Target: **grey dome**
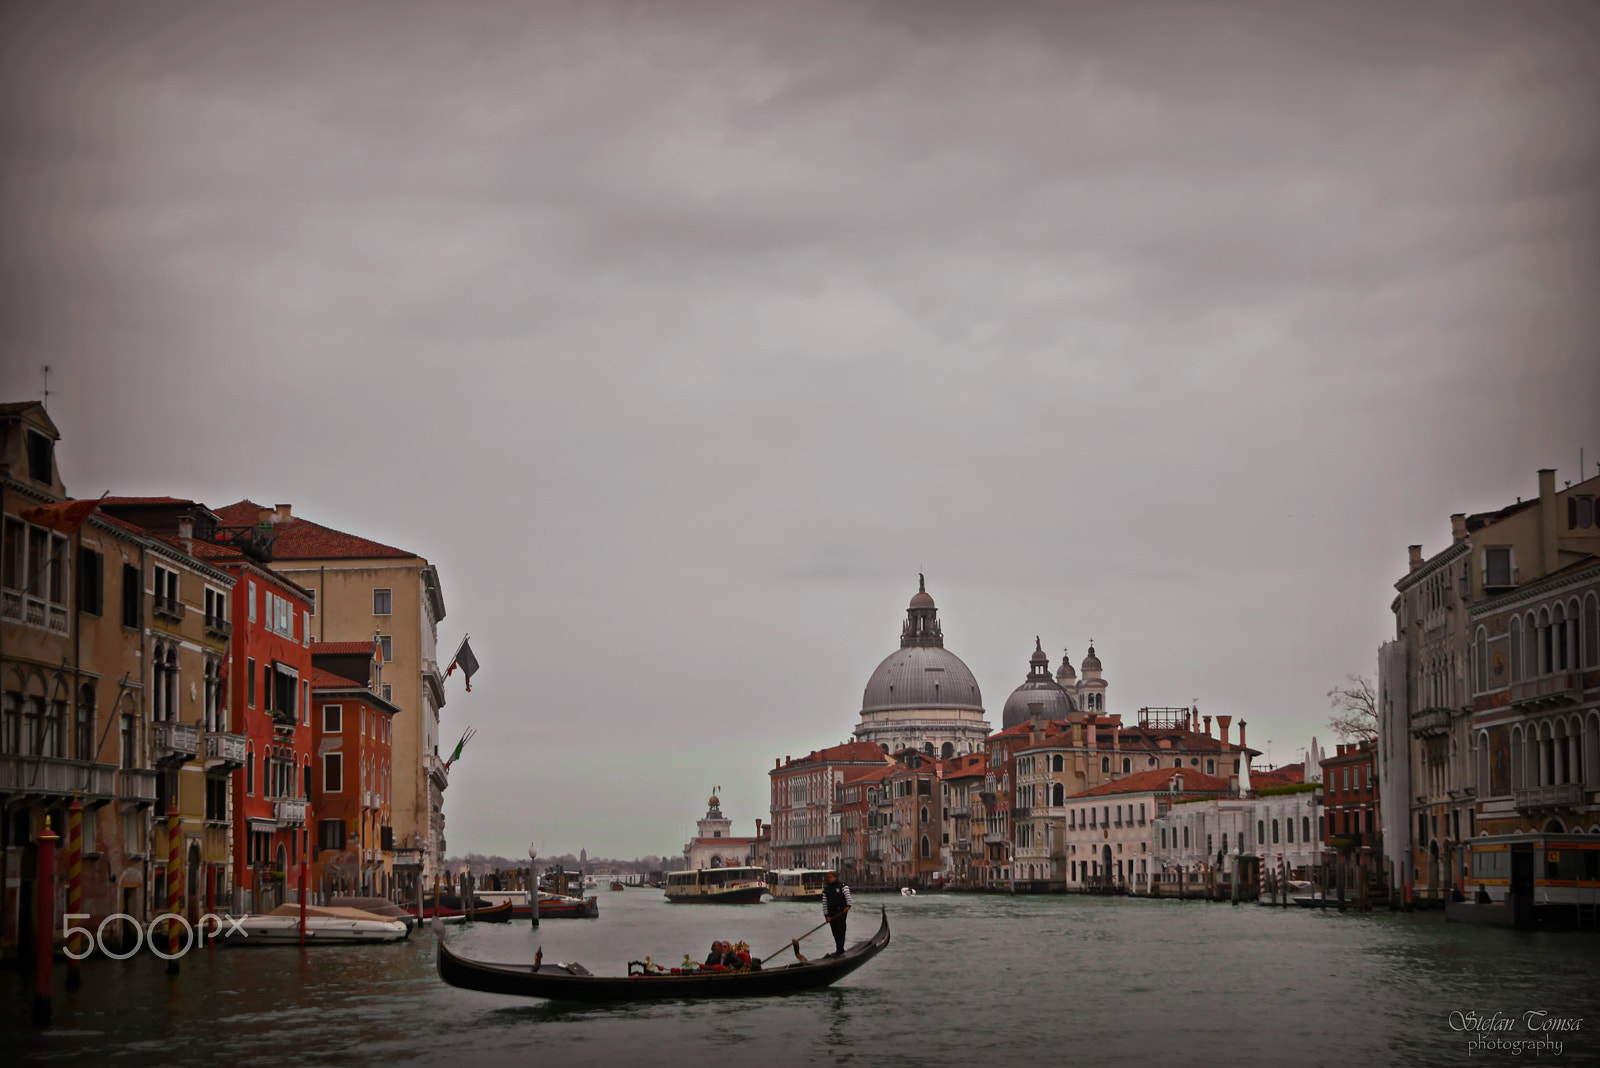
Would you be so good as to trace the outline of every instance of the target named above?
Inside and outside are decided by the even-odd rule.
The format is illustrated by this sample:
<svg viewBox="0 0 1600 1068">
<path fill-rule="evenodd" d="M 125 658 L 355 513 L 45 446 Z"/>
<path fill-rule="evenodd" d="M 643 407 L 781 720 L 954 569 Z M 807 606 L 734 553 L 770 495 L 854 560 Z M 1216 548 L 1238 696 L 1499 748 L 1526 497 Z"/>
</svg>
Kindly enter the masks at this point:
<svg viewBox="0 0 1600 1068">
<path fill-rule="evenodd" d="M 1039 717 L 1043 720 L 1065 720 L 1076 710 L 1071 695 L 1053 680 L 1047 682 L 1030 681 L 1022 683 L 1007 699 L 1002 710 L 1002 729 L 1028 722 L 1032 717 L 1031 704 L 1040 704 Z"/>
<path fill-rule="evenodd" d="M 862 713 L 901 709 L 956 709 L 983 712 L 979 688 L 974 676 L 961 659 L 941 646 L 927 645 L 908 645 L 896 650 L 881 662 L 870 677 L 864 692 Z"/>
<path fill-rule="evenodd" d="M 1081 669 L 1085 672 L 1102 670 L 1102 664 L 1095 651 L 1094 645 L 1090 644 L 1087 654 L 1081 663 Z"/>
</svg>

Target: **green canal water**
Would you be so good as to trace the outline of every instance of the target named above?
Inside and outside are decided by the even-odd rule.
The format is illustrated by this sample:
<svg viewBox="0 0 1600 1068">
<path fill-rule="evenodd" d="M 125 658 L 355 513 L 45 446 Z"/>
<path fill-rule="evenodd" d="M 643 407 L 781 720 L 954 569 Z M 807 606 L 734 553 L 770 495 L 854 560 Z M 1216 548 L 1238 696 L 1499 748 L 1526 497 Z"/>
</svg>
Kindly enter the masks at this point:
<svg viewBox="0 0 1600 1068">
<path fill-rule="evenodd" d="M 888 908 L 894 942 L 879 958 L 831 989 L 778 999 L 585 1007 L 456 990 L 440 983 L 433 969 L 433 936 L 424 929 L 402 944 L 352 947 L 220 949 L 191 952 L 174 979 L 152 955 L 86 964 L 82 990 L 68 995 L 58 976 L 55 1021 L 47 1030 L 28 1026 L 29 988 L 17 972 L 0 973 L 0 1063 L 115 1065 L 445 1064 L 592 1065 L 1415 1065 L 1521 1063 L 1600 1064 L 1600 937 L 1525 933 L 1448 925 L 1434 914 L 1345 913 L 1114 898 L 925 895 L 914 898 L 858 895 L 851 941 L 875 929 L 879 906 Z M 760 955 L 817 923 L 819 905 L 700 906 L 667 904 L 655 890 L 600 891 L 600 919 L 450 928 L 450 943 L 479 958 L 526 963 L 542 945 L 546 961 L 580 960 L 594 972 L 621 972 L 629 958 L 675 963 L 686 953 L 702 957 L 712 939 L 747 940 Z M 1529 1010 L 1582 1021 L 1579 1030 L 1540 1036 L 1524 1029 Z M 1473 1039 L 1523 1040 L 1561 1040 L 1562 1050 L 1472 1050 Z M 1515 1030 L 1488 1035 L 1459 1030 L 1469 1013 L 1513 1019 Z M 831 949 L 823 931 L 804 945 L 814 955 Z"/>
</svg>

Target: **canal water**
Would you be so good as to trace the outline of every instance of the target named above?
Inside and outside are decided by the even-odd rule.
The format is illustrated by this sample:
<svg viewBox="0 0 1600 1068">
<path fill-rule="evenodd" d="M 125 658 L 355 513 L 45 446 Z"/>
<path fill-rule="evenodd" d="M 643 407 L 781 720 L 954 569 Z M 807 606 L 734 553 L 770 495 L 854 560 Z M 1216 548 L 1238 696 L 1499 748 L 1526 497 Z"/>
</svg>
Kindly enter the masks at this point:
<svg viewBox="0 0 1600 1068">
<path fill-rule="evenodd" d="M 858 895 L 850 940 L 867 937 L 887 908 L 894 941 L 880 957 L 829 990 L 774 999 L 587 1007 L 463 991 L 443 985 L 433 970 L 433 936 L 424 929 L 402 944 L 350 947 L 219 949 L 190 952 L 175 979 L 147 952 L 125 962 L 95 961 L 84 966 L 82 990 L 69 996 L 58 981 L 55 1023 L 43 1031 L 27 1025 L 30 994 L 22 975 L 0 972 L 0 1062 L 112 1065 L 446 1064 L 655 1065 L 1289 1065 L 1600 1064 L 1600 939 L 1593 935 L 1530 934 L 1445 924 L 1439 914 L 1344 913 L 1124 898 Z M 775 950 L 820 920 L 820 904 L 668 905 L 656 890 L 600 891 L 600 919 L 450 928 L 446 937 L 472 957 L 526 963 L 542 945 L 545 961 L 581 961 L 595 973 L 622 972 L 628 959 L 703 957 L 712 939 L 747 940 L 758 955 Z M 1581 1022 L 1577 1031 L 1535 1033 L 1526 1029 L 1528 1011 Z M 1470 1032 L 1471 1013 L 1513 1021 L 1511 1031 Z M 1562 1048 L 1474 1049 L 1483 1042 L 1560 1041 Z M 802 945 L 812 956 L 832 949 L 824 930 Z"/>
</svg>

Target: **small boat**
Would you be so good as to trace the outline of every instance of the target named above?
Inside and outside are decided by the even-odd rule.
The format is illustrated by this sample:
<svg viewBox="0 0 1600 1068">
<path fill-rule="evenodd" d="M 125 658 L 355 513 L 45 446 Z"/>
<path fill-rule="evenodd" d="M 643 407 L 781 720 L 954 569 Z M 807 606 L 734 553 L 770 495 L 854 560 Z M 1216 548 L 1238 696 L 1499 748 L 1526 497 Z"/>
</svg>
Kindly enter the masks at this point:
<svg viewBox="0 0 1600 1068">
<path fill-rule="evenodd" d="M 673 872 L 667 874 L 665 896 L 669 901 L 678 902 L 741 904 L 760 903 L 767 890 L 763 869 L 754 867 L 726 867 Z"/>
<path fill-rule="evenodd" d="M 430 920 L 437 916 L 447 925 L 454 925 L 464 923 L 467 919 L 466 914 L 454 909 L 441 906 L 436 909 L 431 904 L 423 908 L 420 918 L 425 921 Z M 408 910 L 408 915 L 417 918 L 417 912 Z"/>
<path fill-rule="evenodd" d="M 624 883 L 614 879 L 610 884 L 610 890 L 615 891 L 622 891 L 626 888 Z"/>
<path fill-rule="evenodd" d="M 822 901 L 824 896 L 823 887 L 828 871 L 823 869 L 781 869 L 768 873 L 768 893 L 775 901 Z"/>
<path fill-rule="evenodd" d="M 310 944 L 340 944 L 402 941 L 408 937 L 410 929 L 405 922 L 354 909 L 308 905 L 305 910 L 305 943 Z M 300 905 L 286 904 L 265 915 L 250 915 L 228 922 L 214 939 L 226 945 L 277 945 L 300 944 Z"/>
<path fill-rule="evenodd" d="M 413 927 L 419 922 L 414 915 L 397 904 L 385 898 L 379 897 L 364 897 L 344 896 L 329 898 L 326 903 L 328 907 L 355 909 L 391 919 L 397 919 Z"/>
<path fill-rule="evenodd" d="M 539 900 L 539 916 L 541 920 L 549 918 L 597 918 L 599 914 L 598 900 L 595 896 L 587 898 L 552 894 L 541 892 Z M 525 907 L 524 918 L 529 918 Z"/>
<path fill-rule="evenodd" d="M 885 910 L 878 931 L 869 939 L 852 946 L 840 955 L 753 971 L 696 971 L 685 974 L 636 973 L 625 976 L 594 976 L 578 964 L 513 965 L 478 961 L 456 954 L 441 938 L 436 953 L 437 970 L 442 980 L 456 987 L 493 993 L 571 1001 L 604 1002 L 663 999 L 774 996 L 827 987 L 871 960 L 890 943 L 890 930 Z"/>
<path fill-rule="evenodd" d="M 916 896 L 917 890 L 912 887 L 902 887 L 900 891 L 901 895 L 905 897 Z"/>
</svg>

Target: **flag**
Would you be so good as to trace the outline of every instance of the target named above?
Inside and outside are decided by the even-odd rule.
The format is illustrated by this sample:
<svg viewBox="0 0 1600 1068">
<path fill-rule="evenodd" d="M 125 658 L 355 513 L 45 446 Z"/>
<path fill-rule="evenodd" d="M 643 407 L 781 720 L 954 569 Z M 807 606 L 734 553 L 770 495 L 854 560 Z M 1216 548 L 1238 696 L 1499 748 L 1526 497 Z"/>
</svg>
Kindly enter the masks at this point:
<svg viewBox="0 0 1600 1068">
<path fill-rule="evenodd" d="M 470 636 L 465 636 L 446 673 L 447 678 L 458 667 L 462 668 L 465 676 L 467 693 L 471 691 L 471 678 L 479 668 L 479 664 L 470 647 Z"/>
<path fill-rule="evenodd" d="M 473 729 L 469 727 L 462 736 L 449 759 L 444 763 L 447 771 L 461 755 L 465 745 L 477 733 Z"/>
<path fill-rule="evenodd" d="M 21 511 L 19 515 L 24 521 L 67 534 L 75 533 L 98 507 L 99 499 L 64 501 L 41 505 Z"/>
</svg>

